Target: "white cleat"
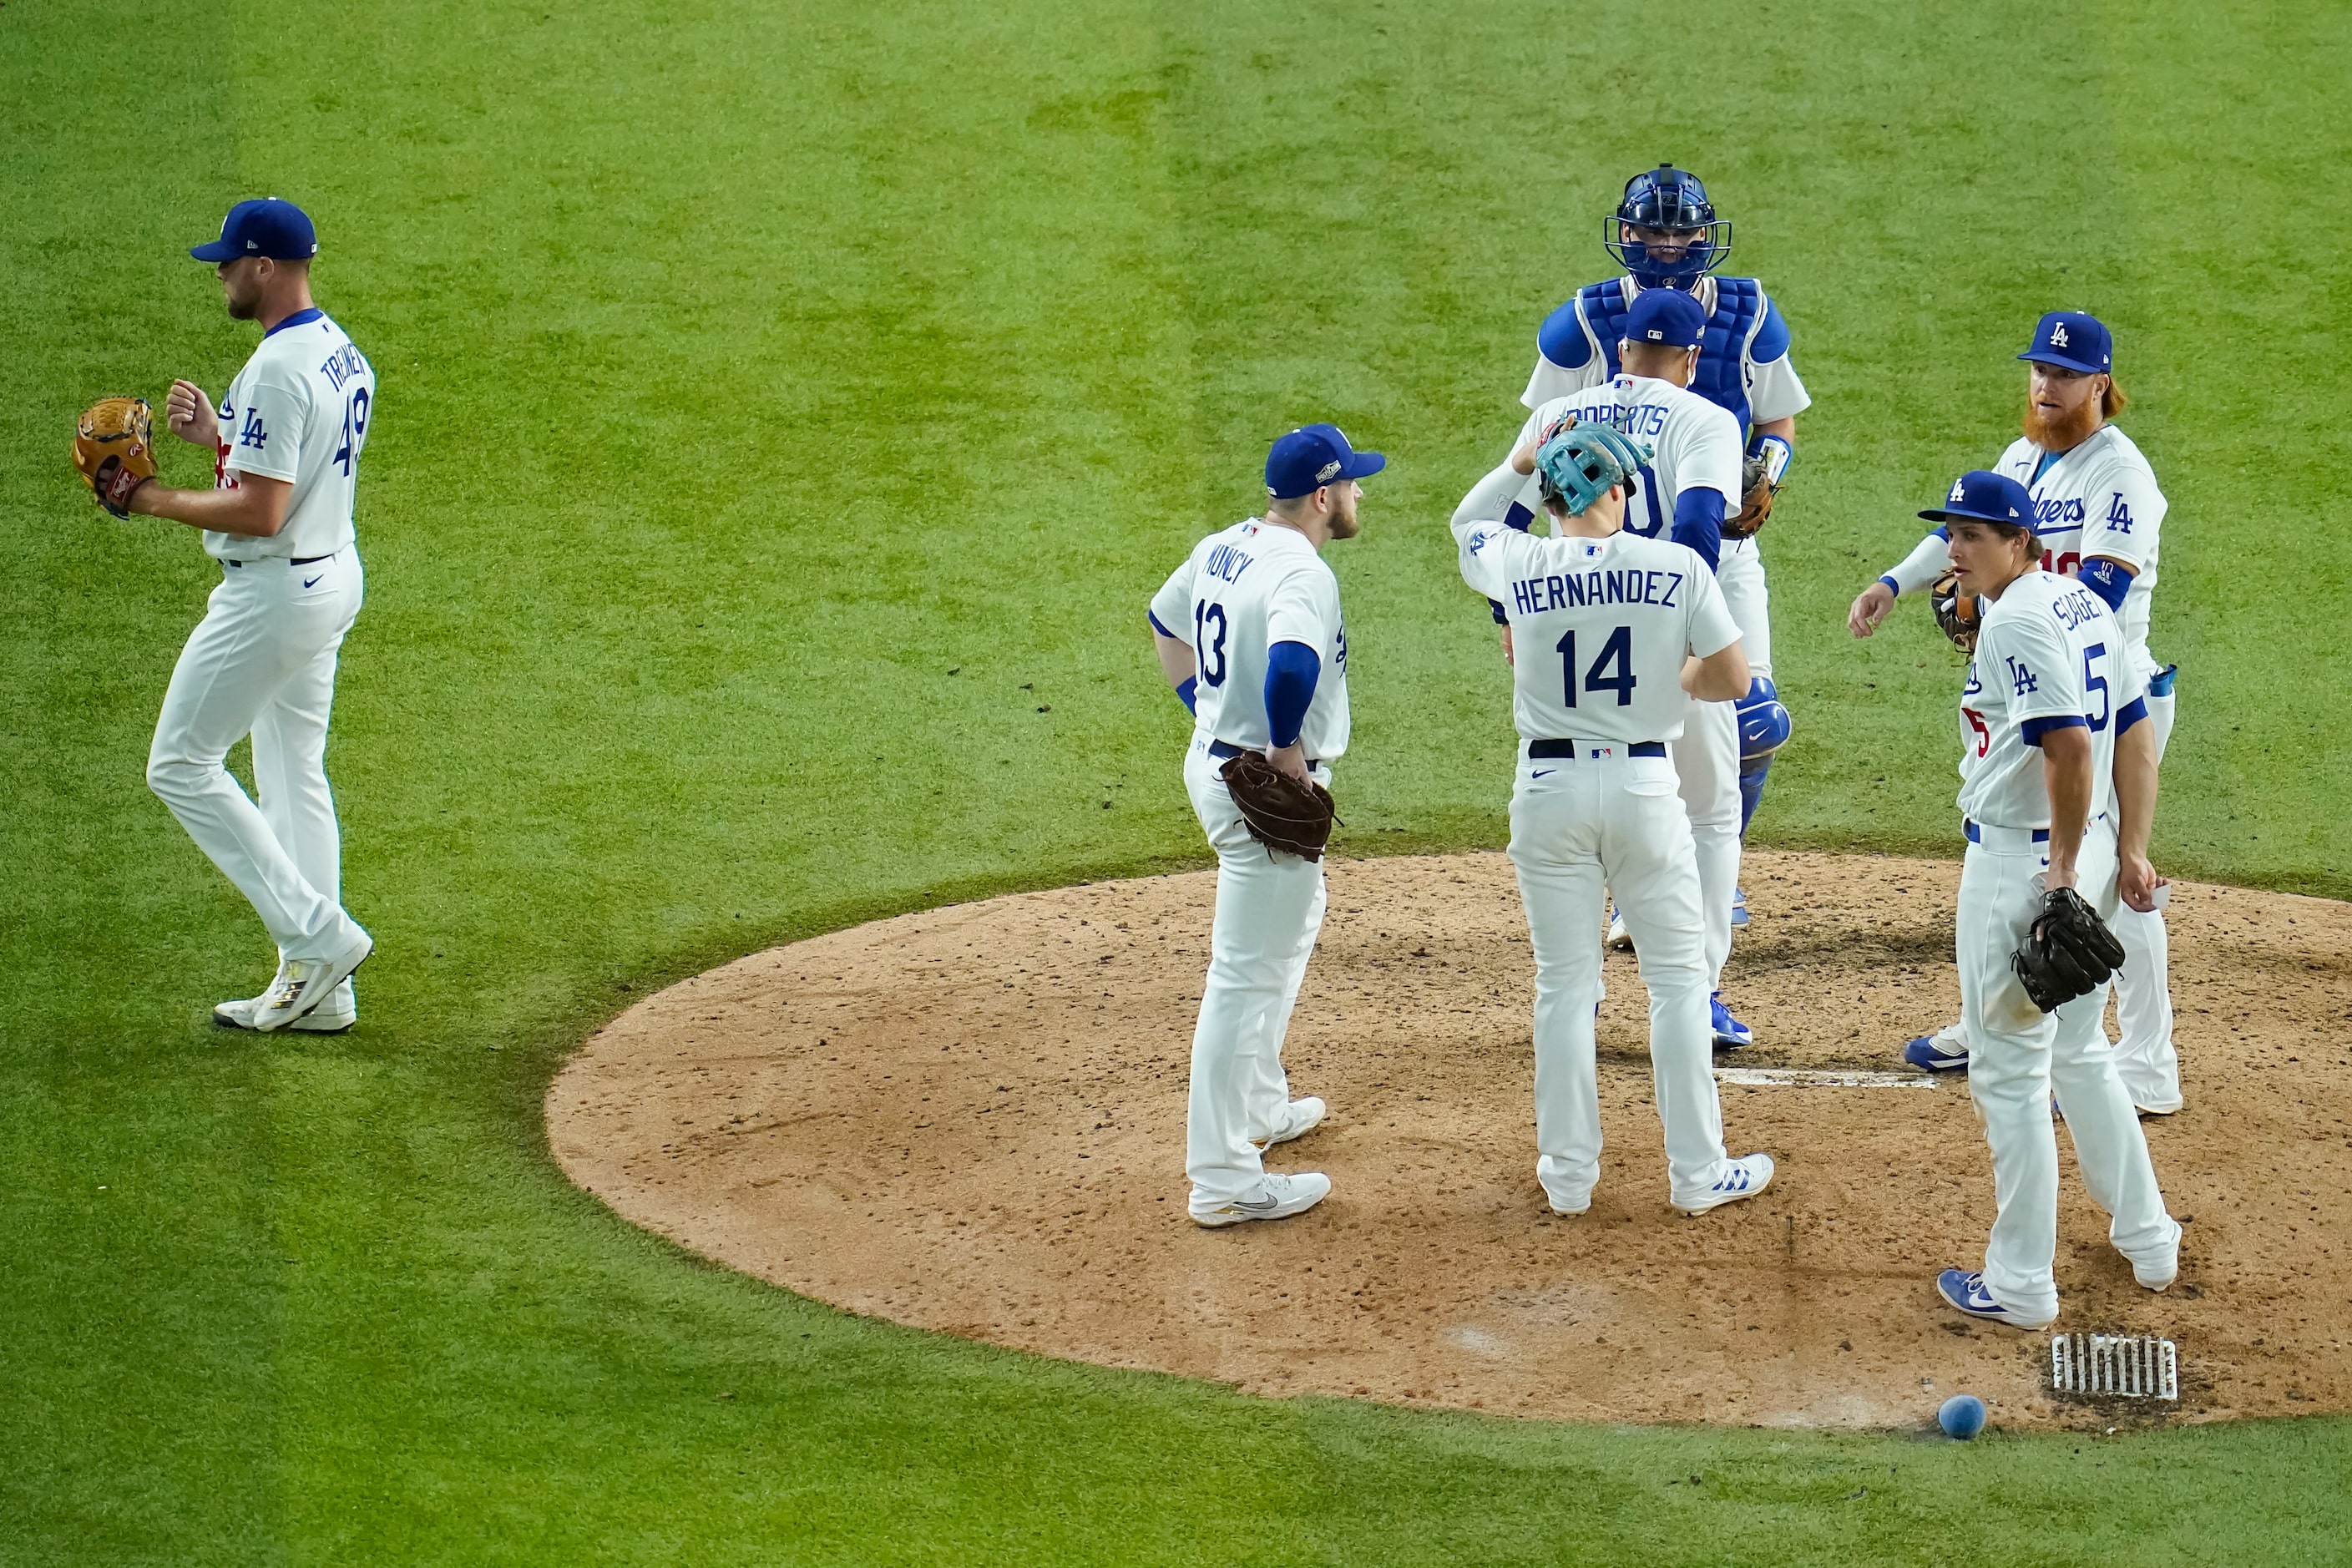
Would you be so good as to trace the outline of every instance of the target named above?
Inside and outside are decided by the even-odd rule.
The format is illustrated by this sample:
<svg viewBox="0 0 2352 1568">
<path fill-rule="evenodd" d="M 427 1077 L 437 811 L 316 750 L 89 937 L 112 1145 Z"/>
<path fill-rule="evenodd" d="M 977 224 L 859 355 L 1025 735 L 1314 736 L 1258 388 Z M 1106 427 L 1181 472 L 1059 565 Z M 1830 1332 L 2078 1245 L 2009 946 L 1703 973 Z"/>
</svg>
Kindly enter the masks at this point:
<svg viewBox="0 0 2352 1568">
<path fill-rule="evenodd" d="M 1278 1117 L 1275 1128 L 1263 1138 L 1251 1141 L 1264 1149 L 1297 1139 L 1315 1130 L 1327 1116 L 1326 1103 L 1319 1098 L 1309 1096 L 1287 1103 Z"/>
<path fill-rule="evenodd" d="M 296 1032 L 331 1034 L 344 1032 L 356 1023 L 355 991 L 348 976 L 327 1001 L 287 1027 Z M 251 1031 L 255 1026 L 253 1020 L 278 984 L 274 979 L 270 991 L 256 997 L 222 1002 L 214 1007 L 212 1016 L 216 1026 Z"/>
<path fill-rule="evenodd" d="M 1770 1155 L 1759 1152 L 1727 1162 L 1720 1177 L 1713 1185 L 1689 1200 L 1675 1199 L 1672 1206 L 1694 1216 L 1725 1205 L 1755 1196 L 1764 1191 L 1775 1174 L 1775 1163 Z"/>
<path fill-rule="evenodd" d="M 1222 1227 L 1255 1220 L 1271 1220 L 1290 1217 L 1312 1207 L 1328 1194 L 1331 1184 L 1328 1176 L 1318 1173 L 1265 1173 L 1255 1193 L 1202 1209 L 1197 1190 L 1189 1211 L 1194 1223 L 1204 1227 Z"/>
<path fill-rule="evenodd" d="M 268 994 L 252 1013 L 250 1027 L 261 1032 L 272 1032 L 290 1026 L 325 1005 L 340 986 L 373 953 L 373 941 L 362 931 L 355 944 L 329 960 L 286 960 Z"/>
<path fill-rule="evenodd" d="M 1610 948 L 1621 951 L 1632 951 L 1633 942 L 1624 920 L 1612 902 L 1610 908 L 1610 916 L 1605 942 Z"/>
</svg>

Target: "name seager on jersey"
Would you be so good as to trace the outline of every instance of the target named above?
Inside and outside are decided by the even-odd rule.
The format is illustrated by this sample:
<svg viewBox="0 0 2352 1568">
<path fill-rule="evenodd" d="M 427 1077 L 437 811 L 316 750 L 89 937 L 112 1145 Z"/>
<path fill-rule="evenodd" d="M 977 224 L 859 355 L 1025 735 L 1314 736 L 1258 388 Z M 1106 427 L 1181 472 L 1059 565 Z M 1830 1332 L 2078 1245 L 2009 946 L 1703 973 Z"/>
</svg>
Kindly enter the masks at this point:
<svg viewBox="0 0 2352 1568">
<path fill-rule="evenodd" d="M 2087 725 L 2093 744 L 2093 816 L 2114 809 L 2113 763 L 2115 737 L 2145 712 L 2144 679 L 2130 664 L 2123 628 L 2103 600 L 2074 579 L 2038 570 L 2015 579 L 1990 607 L 1982 623 L 1959 707 L 1962 745 L 1958 805 L 1969 821 L 2012 828 L 2048 828 L 2052 817 L 2040 740 L 2049 728 L 2072 722 Z"/>
</svg>

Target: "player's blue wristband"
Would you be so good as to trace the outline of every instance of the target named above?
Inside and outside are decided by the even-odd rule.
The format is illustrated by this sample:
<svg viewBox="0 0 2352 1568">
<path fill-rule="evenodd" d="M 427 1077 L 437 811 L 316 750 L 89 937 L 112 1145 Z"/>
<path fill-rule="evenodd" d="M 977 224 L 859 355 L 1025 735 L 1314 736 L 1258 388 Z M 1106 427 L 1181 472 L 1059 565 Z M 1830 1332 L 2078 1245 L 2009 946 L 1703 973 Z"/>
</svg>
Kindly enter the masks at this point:
<svg viewBox="0 0 2352 1568">
<path fill-rule="evenodd" d="M 2025 745 L 2039 747 L 2047 734 L 2056 731 L 2076 727 L 2088 728 L 2088 719 L 2081 715 L 2063 715 L 2025 721 L 2021 727 L 2021 739 Z"/>
<path fill-rule="evenodd" d="M 1793 447 L 1784 437 L 1767 434 L 1754 437 L 1746 454 L 1750 458 L 1762 458 L 1766 464 L 1766 475 L 1772 487 L 1777 489 L 1781 484 L 1793 458 Z"/>
<path fill-rule="evenodd" d="M 1508 617 L 1504 606 L 1500 602 L 1490 599 L 1488 601 L 1494 623 L 1502 626 L 1508 626 Z"/>
<path fill-rule="evenodd" d="M 1892 575 L 1883 574 L 1878 581 L 1888 587 L 1891 593 L 1899 597 L 1902 591 L 1901 585 Z"/>
<path fill-rule="evenodd" d="M 1304 643 L 1285 640 L 1270 647 L 1264 692 L 1271 744 L 1277 749 L 1296 743 L 1319 679 L 1320 659 L 1316 651 Z"/>
<path fill-rule="evenodd" d="M 1189 677 L 1175 688 L 1176 694 L 1189 711 L 1197 713 L 1197 677 Z"/>
</svg>

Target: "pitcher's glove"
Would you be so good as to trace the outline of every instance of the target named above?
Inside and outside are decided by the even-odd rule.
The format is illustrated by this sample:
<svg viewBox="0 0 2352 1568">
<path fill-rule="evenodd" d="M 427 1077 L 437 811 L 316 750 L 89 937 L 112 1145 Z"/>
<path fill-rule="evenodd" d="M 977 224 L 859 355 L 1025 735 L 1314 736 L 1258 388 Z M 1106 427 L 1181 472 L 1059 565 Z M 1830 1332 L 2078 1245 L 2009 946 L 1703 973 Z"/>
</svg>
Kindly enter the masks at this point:
<svg viewBox="0 0 2352 1568">
<path fill-rule="evenodd" d="M 1741 507 L 1738 513 L 1724 520 L 1721 526 L 1722 536 L 1727 539 L 1750 538 L 1763 527 L 1771 511 L 1778 487 L 1772 481 L 1769 460 L 1763 456 L 1749 456 L 1744 461 L 1742 478 L 1743 490 Z"/>
<path fill-rule="evenodd" d="M 1959 589 L 1958 573 L 1948 571 L 1934 583 L 1930 589 L 1930 603 L 1936 621 L 1949 640 L 1965 654 L 1973 654 L 1979 625 L 1974 595 L 1963 595 Z"/>
<path fill-rule="evenodd" d="M 2125 960 L 2125 950 L 2091 906 L 2074 889 L 2055 889 L 2045 893 L 2043 910 L 2033 921 L 2025 942 L 2011 956 L 2011 966 L 2037 1009 L 2046 1014 L 2102 986 Z"/>
<path fill-rule="evenodd" d="M 1312 861 L 1320 860 L 1335 821 L 1334 800 L 1327 789 L 1312 781 L 1303 784 L 1279 769 L 1259 751 L 1244 751 L 1224 762 L 1220 772 L 1253 837 L 1268 847 Z"/>
<path fill-rule="evenodd" d="M 116 396 L 102 399 L 80 416 L 71 451 L 75 466 L 92 488 L 99 503 L 117 519 L 129 517 L 128 502 L 140 485 L 156 476 L 150 405 L 142 398 Z"/>
</svg>

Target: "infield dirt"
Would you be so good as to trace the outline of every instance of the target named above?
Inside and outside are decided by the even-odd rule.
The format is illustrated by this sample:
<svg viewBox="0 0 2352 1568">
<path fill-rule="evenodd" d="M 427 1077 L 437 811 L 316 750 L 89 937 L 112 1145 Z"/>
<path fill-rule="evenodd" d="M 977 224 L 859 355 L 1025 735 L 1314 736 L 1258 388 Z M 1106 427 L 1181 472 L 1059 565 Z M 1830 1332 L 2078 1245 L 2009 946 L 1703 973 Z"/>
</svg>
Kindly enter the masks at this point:
<svg viewBox="0 0 2352 1568">
<path fill-rule="evenodd" d="M 1333 862 L 1329 912 L 1285 1051 L 1294 1092 L 1325 1097 L 1331 1119 L 1268 1163 L 1329 1173 L 1333 1196 L 1298 1219 L 1206 1233 L 1185 1219 L 1182 1142 L 1187 1054 L 1207 949 L 1211 872 L 1081 886 L 908 915 L 759 953 L 645 999 L 592 1038 L 555 1078 L 545 1100 L 551 1147 L 572 1178 L 629 1218 L 716 1260 L 851 1310 L 1050 1355 L 1222 1380 L 1264 1394 L 1320 1394 L 1548 1417 L 1867 1426 L 1920 1426 L 1950 1392 L 1980 1394 L 2007 1426 L 2290 1415 L 2352 1409 L 2352 905 L 2198 884 L 2178 884 L 2169 921 L 2186 1109 L 2144 1123 L 2172 1211 L 2187 1223 L 2181 1279 L 2162 1297 L 2137 1289 L 2081 1187 L 2062 1131 L 2061 1330 L 2160 1334 L 2179 1342 L 2184 1376 L 2179 1405 L 2064 1403 L 2046 1394 L 2048 1340 L 1959 1318 L 1934 1298 L 1935 1270 L 1979 1263 L 1993 1205 L 1988 1156 L 1962 1079 L 1861 1087 L 1723 1085 L 1731 1151 L 1769 1150 L 1780 1170 L 1765 1195 L 1692 1220 L 1669 1211 L 1634 961 L 1612 954 L 1600 1033 L 1606 1173 L 1587 1215 L 1551 1216 L 1533 1179 L 1529 951 L 1507 860 L 1486 855 Z M 1717 1067 L 1905 1074 L 1897 1049 L 1957 1010 L 1949 943 L 1957 862 L 1750 852 L 1745 876 L 1754 919 L 1737 942 L 1725 989 L 1759 1041 Z"/>
</svg>

